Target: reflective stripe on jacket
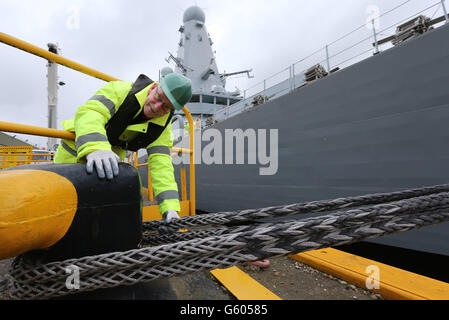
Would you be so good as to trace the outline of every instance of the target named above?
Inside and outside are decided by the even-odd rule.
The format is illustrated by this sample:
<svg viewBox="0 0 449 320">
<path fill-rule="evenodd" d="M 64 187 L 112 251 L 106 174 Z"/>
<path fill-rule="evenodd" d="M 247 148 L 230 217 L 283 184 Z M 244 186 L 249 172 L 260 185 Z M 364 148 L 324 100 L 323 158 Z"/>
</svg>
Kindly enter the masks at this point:
<svg viewBox="0 0 449 320">
<path fill-rule="evenodd" d="M 54 159 L 54 163 L 85 163 L 85 155 L 97 150 L 111 150 L 117 154 L 123 162 L 127 152 L 119 147 L 112 147 L 107 138 L 105 126 L 120 107 L 130 91 L 132 84 L 124 81 L 111 81 L 100 89 L 83 105 L 77 109 L 75 117 L 62 123 L 65 130 L 76 132 L 76 141 L 62 140 Z M 153 189 L 159 206 L 159 210 L 161 214 L 169 210 L 174 210 L 180 212 L 180 208 L 177 185 L 174 176 L 174 171 L 170 151 L 173 145 L 173 136 L 170 122 L 160 136 L 152 143 L 146 147 L 148 155 L 148 161 Z M 143 123 L 129 125 L 120 136 L 120 141 L 130 141 L 137 133 L 146 132 L 149 122 L 164 127 L 168 119 L 169 113 L 161 117 L 149 120 Z M 149 89 L 157 83 L 155 82 L 135 94 L 140 106 L 140 110 L 135 115 L 139 114 L 147 97 Z"/>
</svg>

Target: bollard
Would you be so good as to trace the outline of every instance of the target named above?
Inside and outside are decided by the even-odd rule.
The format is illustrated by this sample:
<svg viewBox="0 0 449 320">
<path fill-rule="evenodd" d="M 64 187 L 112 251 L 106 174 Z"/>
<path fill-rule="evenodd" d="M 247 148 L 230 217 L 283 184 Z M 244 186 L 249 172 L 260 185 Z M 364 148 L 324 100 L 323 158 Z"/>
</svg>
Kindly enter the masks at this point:
<svg viewBox="0 0 449 320">
<path fill-rule="evenodd" d="M 14 167 L 0 172 L 0 203 L 4 204 L 0 208 L 0 258 L 2 259 L 23 254 L 27 257 L 39 258 L 39 262 L 47 262 L 136 248 L 141 238 L 142 214 L 141 186 L 139 174 L 135 168 L 126 164 L 120 164 L 120 176 L 111 181 L 98 178 L 96 173 L 90 175 L 86 173 L 85 164 L 47 164 Z"/>
</svg>

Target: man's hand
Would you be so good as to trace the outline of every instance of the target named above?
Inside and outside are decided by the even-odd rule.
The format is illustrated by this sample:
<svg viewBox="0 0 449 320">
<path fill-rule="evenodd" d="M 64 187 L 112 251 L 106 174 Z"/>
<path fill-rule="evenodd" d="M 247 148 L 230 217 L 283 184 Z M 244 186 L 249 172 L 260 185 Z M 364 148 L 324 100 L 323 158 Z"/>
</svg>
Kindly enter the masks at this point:
<svg viewBox="0 0 449 320">
<path fill-rule="evenodd" d="M 103 178 L 107 177 L 107 179 L 112 180 L 114 176 L 118 176 L 119 172 L 118 161 L 119 163 L 120 159 L 114 152 L 106 150 L 97 150 L 87 155 L 86 158 L 87 161 L 86 168 L 87 173 L 92 174 L 93 170 L 94 163 L 95 165 L 97 172 L 99 178 Z"/>
<path fill-rule="evenodd" d="M 172 221 L 174 219 L 180 219 L 180 218 L 177 212 L 173 210 L 167 210 L 163 215 L 164 220 L 168 223 Z"/>
<path fill-rule="evenodd" d="M 158 231 L 162 234 L 166 234 L 170 233 L 175 232 L 179 229 L 177 228 L 169 225 L 169 223 L 176 219 L 180 219 L 180 218 L 177 212 L 173 210 L 168 210 L 162 215 L 164 220 L 163 219 L 164 225 L 159 226 Z"/>
</svg>

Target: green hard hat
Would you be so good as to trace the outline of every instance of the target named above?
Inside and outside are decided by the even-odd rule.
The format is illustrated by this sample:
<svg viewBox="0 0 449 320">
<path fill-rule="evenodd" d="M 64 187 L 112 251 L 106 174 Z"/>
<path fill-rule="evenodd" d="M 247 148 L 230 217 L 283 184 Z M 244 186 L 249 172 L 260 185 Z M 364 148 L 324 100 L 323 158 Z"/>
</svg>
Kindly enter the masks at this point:
<svg viewBox="0 0 449 320">
<path fill-rule="evenodd" d="M 192 96 L 191 81 L 186 77 L 176 73 L 170 73 L 162 77 L 161 82 L 161 87 L 163 91 L 176 110 L 181 110 L 190 100 Z"/>
</svg>

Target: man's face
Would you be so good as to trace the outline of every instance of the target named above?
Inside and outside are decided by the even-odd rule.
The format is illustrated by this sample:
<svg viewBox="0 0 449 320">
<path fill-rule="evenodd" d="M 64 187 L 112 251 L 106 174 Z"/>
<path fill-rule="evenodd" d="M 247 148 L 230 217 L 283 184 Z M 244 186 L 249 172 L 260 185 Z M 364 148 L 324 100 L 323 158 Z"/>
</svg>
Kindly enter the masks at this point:
<svg viewBox="0 0 449 320">
<path fill-rule="evenodd" d="M 147 98 L 144 104 L 143 109 L 144 115 L 148 118 L 155 118 L 160 117 L 175 109 L 174 108 L 164 93 L 159 85 L 154 85 L 150 90 Z"/>
</svg>

